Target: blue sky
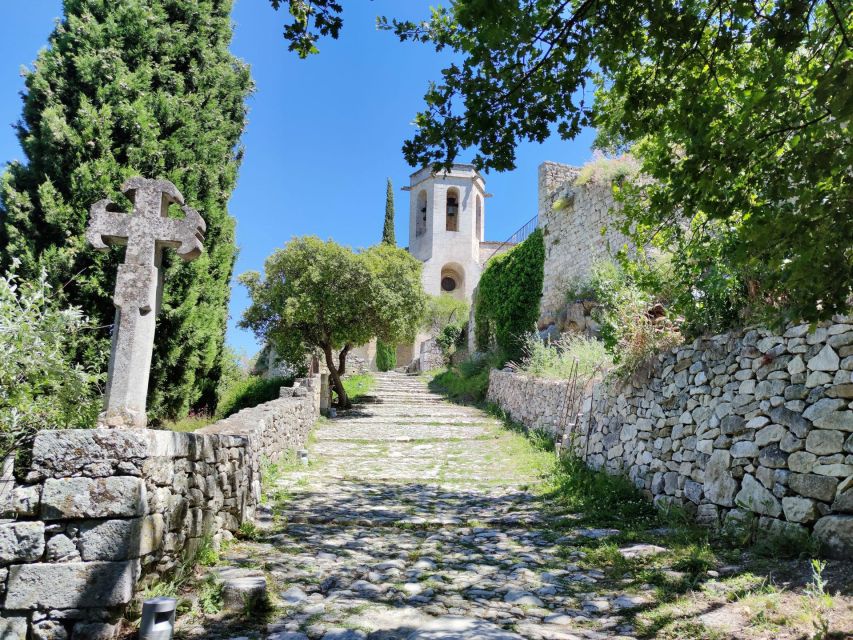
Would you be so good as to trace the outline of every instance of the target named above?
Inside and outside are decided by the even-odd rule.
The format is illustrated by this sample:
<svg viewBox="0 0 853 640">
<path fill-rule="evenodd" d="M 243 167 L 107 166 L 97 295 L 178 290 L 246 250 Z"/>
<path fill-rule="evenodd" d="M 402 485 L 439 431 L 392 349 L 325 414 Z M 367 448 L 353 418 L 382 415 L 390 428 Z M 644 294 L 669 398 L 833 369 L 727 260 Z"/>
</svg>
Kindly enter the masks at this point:
<svg viewBox="0 0 853 640">
<path fill-rule="evenodd" d="M 231 50 L 251 65 L 256 91 L 249 101 L 249 123 L 243 137 L 245 157 L 229 209 L 237 221 L 237 236 L 240 252 L 234 275 L 250 270 L 262 270 L 264 259 L 293 236 L 313 234 L 355 247 L 369 246 L 379 240 L 383 221 L 386 177 L 391 177 L 395 187 L 397 241 L 405 246 L 408 236 L 408 194 L 400 190 L 413 170 L 402 160 L 401 143 L 414 132 L 411 123 L 430 79 L 436 79 L 447 58 L 422 45 L 401 43 L 390 33 L 375 31 L 375 16 L 426 18 L 430 2 L 383 0 L 345 2 L 344 27 L 339 41 L 322 40 L 319 55 L 301 61 L 289 51 L 281 35 L 284 16 L 272 10 L 266 0 L 236 0 L 233 16 L 236 28 Z M 60 0 L 0 2 L 0 163 L 23 157 L 11 126 L 20 116 L 21 65 L 30 66 L 62 12 Z M 486 174 L 487 190 L 493 194 L 486 207 L 486 237 L 491 240 L 503 240 L 537 212 L 537 167 L 544 159 L 579 165 L 590 158 L 591 130 L 569 143 L 555 137 L 542 144 L 523 144 L 518 151 L 518 167 L 514 172 Z M 254 336 L 235 326 L 248 301 L 244 288 L 233 285 L 228 341 L 236 349 L 252 353 L 258 348 Z"/>
</svg>

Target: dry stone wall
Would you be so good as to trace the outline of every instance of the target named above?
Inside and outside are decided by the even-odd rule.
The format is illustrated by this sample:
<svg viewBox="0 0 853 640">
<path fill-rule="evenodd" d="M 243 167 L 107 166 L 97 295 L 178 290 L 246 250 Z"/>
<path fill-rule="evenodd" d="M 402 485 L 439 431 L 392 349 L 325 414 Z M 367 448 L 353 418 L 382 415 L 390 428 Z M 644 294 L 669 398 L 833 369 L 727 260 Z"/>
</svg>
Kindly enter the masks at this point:
<svg viewBox="0 0 853 640">
<path fill-rule="evenodd" d="M 593 468 L 625 474 L 658 503 L 678 503 L 695 512 L 698 521 L 713 526 L 758 526 L 764 531 L 793 536 L 812 531 L 830 555 L 853 554 L 853 317 L 840 317 L 810 333 L 808 325 L 792 326 L 781 335 L 757 328 L 700 339 L 659 356 L 648 370 L 627 381 L 604 381 L 593 385 L 586 396 L 576 438 L 570 445 Z M 566 395 L 566 382 L 534 379 L 506 371 L 492 371 L 488 398 L 528 427 L 556 430 Z"/>
<path fill-rule="evenodd" d="M 538 205 L 539 225 L 543 230 L 546 256 L 544 270 L 543 293 L 541 301 L 539 326 L 543 329 L 559 323 L 561 313 L 565 314 L 567 290 L 573 282 L 587 278 L 594 263 L 610 256 L 628 241 L 612 224 L 612 210 L 618 210 L 619 204 L 615 202 L 610 184 L 588 183 L 577 186 L 575 182 L 580 172 L 579 168 L 547 161 L 539 166 L 538 183 Z M 554 205 L 558 199 L 564 205 L 555 210 Z"/>
<path fill-rule="evenodd" d="M 320 383 L 317 377 L 299 380 L 293 388 L 283 388 L 281 398 L 238 413 L 226 419 L 192 433 L 139 429 L 107 429 L 42 431 L 36 437 L 31 468 L 24 483 L 4 487 L 0 525 L 0 638 L 36 637 L 45 640 L 111 638 L 115 632 L 115 621 L 140 588 L 174 569 L 179 562 L 193 555 L 205 539 L 214 544 L 227 537 L 252 516 L 260 498 L 260 474 L 263 457 L 274 460 L 286 451 L 303 447 L 319 412 Z"/>
</svg>

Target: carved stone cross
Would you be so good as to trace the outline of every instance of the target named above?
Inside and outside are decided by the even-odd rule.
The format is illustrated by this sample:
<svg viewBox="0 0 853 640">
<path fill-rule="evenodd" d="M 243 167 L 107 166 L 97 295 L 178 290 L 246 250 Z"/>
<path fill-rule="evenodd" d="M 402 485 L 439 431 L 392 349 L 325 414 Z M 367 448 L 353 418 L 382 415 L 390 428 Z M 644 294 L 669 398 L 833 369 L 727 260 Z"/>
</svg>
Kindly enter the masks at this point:
<svg viewBox="0 0 853 640">
<path fill-rule="evenodd" d="M 193 260 L 202 253 L 205 222 L 197 212 L 184 204 L 183 196 L 171 182 L 134 177 L 126 181 L 120 189 L 135 203 L 131 214 L 115 211 L 115 205 L 108 199 L 100 200 L 91 207 L 86 239 L 98 250 L 107 250 L 109 245 L 126 245 L 125 262 L 119 265 L 113 299 L 116 310 L 105 402 L 105 411 L 100 418 L 103 425 L 117 427 L 146 427 L 146 400 L 155 330 L 155 320 L 162 292 L 162 279 L 159 271 L 163 248 L 172 246 L 185 261 Z M 168 208 L 172 203 L 180 205 L 185 217 L 181 219 L 168 218 Z"/>
</svg>

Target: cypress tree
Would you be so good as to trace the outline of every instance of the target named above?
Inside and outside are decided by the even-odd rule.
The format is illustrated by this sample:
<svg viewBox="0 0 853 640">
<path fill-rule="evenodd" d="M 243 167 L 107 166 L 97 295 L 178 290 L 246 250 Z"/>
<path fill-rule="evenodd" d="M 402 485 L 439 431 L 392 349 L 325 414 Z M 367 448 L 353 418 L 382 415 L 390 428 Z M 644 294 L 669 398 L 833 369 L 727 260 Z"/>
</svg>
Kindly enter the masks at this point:
<svg viewBox="0 0 853 640">
<path fill-rule="evenodd" d="M 232 269 L 236 253 L 234 221 L 226 209 L 243 152 L 238 144 L 246 119 L 245 99 L 252 89 L 248 66 L 230 54 L 232 0 L 64 0 L 64 15 L 26 76 L 22 118 L 16 128 L 27 162 L 11 164 L 3 177 L 0 198 L 0 267 L 19 259 L 18 274 L 32 277 L 43 268 L 71 304 L 79 305 L 101 327 L 79 358 L 104 363 L 114 314 L 112 296 L 117 264 L 124 258 L 121 248 L 102 254 L 94 252 L 83 239 L 90 204 L 106 196 L 129 208 L 130 204 L 117 190 L 125 179 L 134 175 L 171 180 L 208 223 L 203 256 L 186 265 L 171 252 L 164 252 L 165 281 L 149 390 L 150 417 L 155 418 L 183 416 L 191 406 L 215 406 L 215 391 L 221 365 Z"/>
<path fill-rule="evenodd" d="M 396 247 L 394 220 L 394 197 L 391 179 L 387 178 L 386 196 L 385 215 L 382 239 L 382 242 Z"/>
</svg>

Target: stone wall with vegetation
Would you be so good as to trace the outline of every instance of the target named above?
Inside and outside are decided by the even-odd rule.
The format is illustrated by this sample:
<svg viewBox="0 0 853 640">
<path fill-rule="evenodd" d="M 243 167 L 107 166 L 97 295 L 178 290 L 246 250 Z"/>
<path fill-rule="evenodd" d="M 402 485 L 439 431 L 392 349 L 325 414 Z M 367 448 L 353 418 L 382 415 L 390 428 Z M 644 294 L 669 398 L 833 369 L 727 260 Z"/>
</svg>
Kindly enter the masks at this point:
<svg viewBox="0 0 853 640">
<path fill-rule="evenodd" d="M 543 293 L 540 305 L 539 327 L 543 329 L 551 325 L 560 324 L 560 315 L 565 313 L 567 292 L 572 284 L 587 279 L 593 263 L 609 257 L 628 241 L 612 224 L 611 210 L 617 207 L 609 181 L 599 182 L 592 179 L 581 185 L 575 184 L 581 172 L 579 168 L 546 161 L 539 166 L 538 183 L 538 205 L 539 225 L 543 232 L 545 251 Z"/>
<path fill-rule="evenodd" d="M 757 527 L 768 533 L 796 537 L 811 531 L 831 556 L 853 553 L 853 317 L 836 317 L 834 323 L 821 324 L 811 333 L 808 325 L 791 326 L 782 335 L 760 329 L 737 331 L 706 338 L 670 350 L 628 380 L 607 380 L 593 384 L 586 395 L 573 447 L 590 467 L 625 474 L 659 503 L 685 505 L 704 524 L 728 527 Z M 560 424 L 568 382 L 532 379 L 505 370 L 491 372 L 489 399 L 502 407 L 512 418 L 530 427 L 554 431 Z"/>
<path fill-rule="evenodd" d="M 229 537 L 253 512 L 260 499 L 262 463 L 277 459 L 283 452 L 303 447 L 319 412 L 319 378 L 300 379 L 293 388 L 282 388 L 282 398 L 237 413 L 193 433 L 140 429 L 103 429 L 43 431 L 36 436 L 31 464 L 24 482 L 4 487 L 0 528 L 0 595 L 3 601 L 0 638 L 25 638 L 29 627 L 33 638 L 111 638 L 117 618 L 139 589 L 175 569 L 178 564 L 193 557 L 198 547 Z"/>
</svg>

